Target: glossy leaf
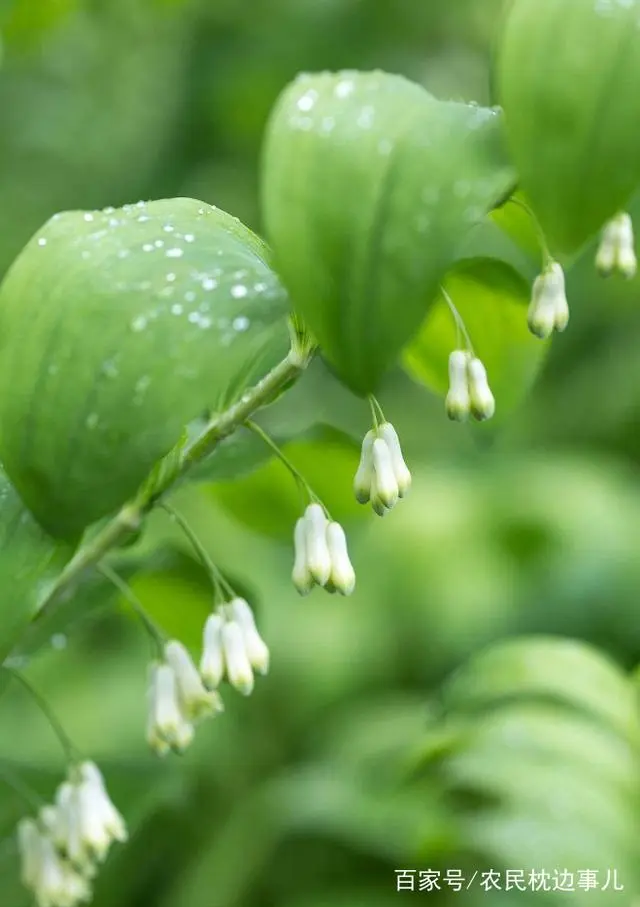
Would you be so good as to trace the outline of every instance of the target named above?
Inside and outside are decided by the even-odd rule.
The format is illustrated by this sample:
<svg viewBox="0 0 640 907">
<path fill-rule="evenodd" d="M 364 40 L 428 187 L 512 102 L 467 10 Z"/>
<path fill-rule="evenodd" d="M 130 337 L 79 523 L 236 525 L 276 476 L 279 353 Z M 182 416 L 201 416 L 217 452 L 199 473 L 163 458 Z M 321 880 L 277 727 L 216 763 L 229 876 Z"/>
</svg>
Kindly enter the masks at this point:
<svg viewBox="0 0 640 907">
<path fill-rule="evenodd" d="M 485 365 L 496 401 L 498 418 L 513 409 L 527 392 L 544 360 L 547 344 L 532 336 L 527 327 L 527 308 L 530 296 L 530 285 L 512 268 L 498 260 L 479 259 L 461 262 L 447 277 L 443 285 L 464 321 L 476 354 Z M 448 359 L 450 352 L 465 343 L 444 297 L 439 294 L 419 332 L 404 354 L 405 367 L 414 378 L 439 394 L 446 394 L 448 387 Z"/>
<path fill-rule="evenodd" d="M 71 553 L 67 546 L 56 541 L 46 535 L 27 510 L 5 475 L 0 470 L 0 583 L 2 590 L 0 613 L 0 664 L 28 626 L 50 584 L 55 578 Z"/>
<path fill-rule="evenodd" d="M 640 134 L 635 126 L 640 116 L 640 94 L 632 89 L 640 79 L 640 2 L 631 0 L 513 0 L 498 50 L 496 77 L 497 97 L 504 110 L 509 142 L 522 185 L 551 243 L 552 251 L 573 253 L 617 211 L 625 208 L 640 179 Z"/>
<path fill-rule="evenodd" d="M 266 228 L 282 275 L 295 306 L 315 334 L 328 361 L 349 387 L 362 395 L 374 389 L 419 326 L 441 278 L 467 231 L 513 189 L 514 175 L 503 148 L 502 121 L 498 112 L 470 105 L 438 101 L 420 87 L 398 76 L 381 73 L 346 72 L 299 77 L 281 96 L 268 126 L 263 165 L 263 199 Z"/>
<path fill-rule="evenodd" d="M 0 291 L 0 386 L 12 390 L 0 396 L 0 449 L 8 474 L 40 522 L 52 533 L 71 537 L 118 506 L 135 491 L 154 465 L 176 444 L 184 426 L 204 411 L 227 406 L 286 354 L 288 347 L 287 296 L 267 262 L 267 250 L 260 240 L 228 214 L 191 199 L 175 199 L 98 212 L 72 212 L 55 217 L 35 236 L 13 265 Z"/>
</svg>

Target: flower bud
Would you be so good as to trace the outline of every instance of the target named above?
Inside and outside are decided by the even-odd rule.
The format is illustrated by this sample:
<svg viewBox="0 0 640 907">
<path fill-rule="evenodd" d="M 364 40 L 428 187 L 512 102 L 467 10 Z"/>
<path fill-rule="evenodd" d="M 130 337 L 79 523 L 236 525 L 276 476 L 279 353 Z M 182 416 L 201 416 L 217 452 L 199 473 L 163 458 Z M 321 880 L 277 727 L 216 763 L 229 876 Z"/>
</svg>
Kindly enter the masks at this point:
<svg viewBox="0 0 640 907">
<path fill-rule="evenodd" d="M 489 386 L 486 370 L 482 362 L 477 358 L 471 358 L 468 362 L 467 367 L 471 412 L 477 420 L 482 421 L 491 418 L 495 412 L 495 400 Z"/>
<path fill-rule="evenodd" d="M 540 339 L 547 339 L 553 333 L 556 317 L 556 300 L 553 294 L 549 292 L 546 280 L 546 274 L 542 273 L 536 278 L 533 285 L 531 301 L 529 307 L 527 320 L 530 332 Z"/>
<path fill-rule="evenodd" d="M 385 422 L 379 426 L 378 433 L 379 437 L 385 441 L 390 453 L 392 465 L 398 488 L 399 497 L 402 498 L 408 493 L 411 485 L 411 474 L 404 460 L 397 432 L 391 423 Z"/>
<path fill-rule="evenodd" d="M 263 675 L 267 674 L 269 666 L 269 650 L 259 633 L 257 629 L 253 612 L 247 601 L 241 598 L 236 598 L 229 604 L 232 612 L 242 630 L 247 656 L 252 667 Z"/>
<path fill-rule="evenodd" d="M 623 211 L 606 224 L 602 233 L 600 244 L 596 256 L 596 267 L 603 276 L 607 276 L 616 269 L 629 279 L 635 275 L 637 268 L 637 263 L 634 246 L 633 225 L 630 216 Z"/>
<path fill-rule="evenodd" d="M 445 407 L 447 415 L 451 420 L 461 422 L 466 421 L 469 415 L 471 404 L 468 383 L 467 364 L 470 356 L 466 351 L 456 350 L 450 354 L 448 363 L 449 379 L 449 388 L 445 402 Z"/>
<path fill-rule="evenodd" d="M 398 483 L 394 472 L 390 450 L 383 438 L 375 438 L 373 445 L 373 456 L 375 480 L 376 499 L 384 505 L 387 509 L 391 509 L 397 503 L 399 495 Z"/>
<path fill-rule="evenodd" d="M 304 596 L 310 592 L 314 584 L 314 580 L 309 570 L 307 562 L 307 551 L 306 538 L 307 526 L 305 517 L 301 517 L 296 523 L 294 534 L 294 564 L 292 572 L 292 582 L 299 593 Z"/>
<path fill-rule="evenodd" d="M 246 649 L 242 630 L 238 622 L 232 620 L 225 623 L 222 629 L 222 639 L 227 678 L 231 684 L 244 695 L 248 695 L 252 692 L 254 685 L 254 678 Z"/>
<path fill-rule="evenodd" d="M 354 492 L 356 499 L 359 503 L 364 504 L 370 500 L 371 492 L 371 484 L 374 472 L 373 457 L 372 448 L 376 435 L 374 430 L 369 430 L 366 434 L 363 440 L 359 465 L 354 478 Z"/>
<path fill-rule="evenodd" d="M 213 613 L 208 618 L 204 625 L 203 638 L 203 651 L 199 668 L 199 672 L 204 686 L 210 690 L 216 689 L 221 682 L 224 672 L 224 659 L 221 633 L 224 621 L 221 615 Z"/>
<path fill-rule="evenodd" d="M 187 720 L 182 712 L 179 700 L 177 680 L 173 669 L 169 664 L 157 663 L 152 667 L 150 690 L 150 700 L 149 721 L 147 731 L 147 741 L 158 754 L 165 755 L 168 747 L 178 752 L 183 752 L 192 741 L 194 733 L 193 725 Z"/>
<path fill-rule="evenodd" d="M 305 537 L 306 561 L 308 570 L 315 582 L 322 586 L 328 581 L 331 570 L 331 562 L 326 540 L 326 533 L 327 519 L 321 505 L 314 503 L 308 506 L 305 513 Z"/>
<path fill-rule="evenodd" d="M 167 662 L 174 671 L 180 708 L 187 720 L 192 722 L 211 714 L 222 710 L 220 696 L 214 691 L 209 691 L 204 687 L 199 673 L 186 647 L 180 641 L 172 640 L 166 644 L 164 652 Z"/>
<path fill-rule="evenodd" d="M 350 595 L 354 590 L 356 582 L 355 572 L 349 557 L 346 538 L 343 528 L 336 522 L 329 522 L 326 532 L 328 547 L 331 559 L 331 572 L 329 582 L 334 589 L 344 595 Z"/>
<path fill-rule="evenodd" d="M 387 508 L 381 500 L 378 494 L 376 478 L 375 473 L 374 474 L 371 485 L 371 502 L 374 512 L 379 516 L 383 517 L 388 513 L 390 508 Z"/>
</svg>

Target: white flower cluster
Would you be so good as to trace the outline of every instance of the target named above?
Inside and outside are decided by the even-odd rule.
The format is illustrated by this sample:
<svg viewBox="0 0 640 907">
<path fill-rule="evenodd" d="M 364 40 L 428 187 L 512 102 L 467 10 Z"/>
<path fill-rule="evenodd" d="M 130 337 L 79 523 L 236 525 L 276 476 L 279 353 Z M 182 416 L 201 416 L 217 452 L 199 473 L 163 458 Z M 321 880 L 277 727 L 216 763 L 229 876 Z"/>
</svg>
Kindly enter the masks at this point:
<svg viewBox="0 0 640 907">
<path fill-rule="evenodd" d="M 490 388 L 486 370 L 482 362 L 468 351 L 456 350 L 450 354 L 448 366 L 449 372 L 449 388 L 445 402 L 445 406 L 448 417 L 452 420 L 461 422 L 467 420 L 470 414 L 478 421 L 483 421 L 492 417 L 495 412 L 495 400 Z"/>
<path fill-rule="evenodd" d="M 303 516 L 296 523 L 294 534 L 294 566 L 292 572 L 292 580 L 300 595 L 307 595 L 316 584 L 323 587 L 328 591 L 349 595 L 354 591 L 356 580 L 355 573 L 349 557 L 345 533 L 339 523 L 328 520 L 321 505 L 313 502 L 307 508 Z"/>
<path fill-rule="evenodd" d="M 411 474 L 404 460 L 397 432 L 391 423 L 384 422 L 365 434 L 362 446 L 360 461 L 354 480 L 354 492 L 358 502 L 364 504 L 370 501 L 373 509 L 378 515 L 383 516 L 396 505 L 399 499 L 405 497 L 411 486 Z"/>
<path fill-rule="evenodd" d="M 541 339 L 547 339 L 554 330 L 561 332 L 567 327 L 569 319 L 569 309 L 566 294 L 564 272 L 559 262 L 552 261 L 534 281 L 531 300 L 528 312 L 528 325 L 531 332 Z"/>
<path fill-rule="evenodd" d="M 253 670 L 266 675 L 269 664 L 269 652 L 257 629 L 251 608 L 244 599 L 237 597 L 217 608 L 209 617 L 204 625 L 202 658 L 198 669 L 185 646 L 175 639 L 165 643 L 163 660 L 152 663 L 149 690 L 149 710 L 147 730 L 147 742 L 161 756 L 171 751 L 182 753 L 193 740 L 196 724 L 203 719 L 223 711 L 223 703 L 216 689 L 225 676 L 229 683 L 245 695 L 252 693 L 254 683 Z"/>
<path fill-rule="evenodd" d="M 634 237 L 632 221 L 630 216 L 624 212 L 617 215 L 605 225 L 596 257 L 596 267 L 601 274 L 606 276 L 616 270 L 628 279 L 634 278 L 637 270 L 637 261 L 634 248 Z"/>
<path fill-rule="evenodd" d="M 21 859 L 21 877 L 24 885 L 33 893 L 38 907 L 74 907 L 91 899 L 90 880 L 95 876 L 98 862 L 103 862 L 113 841 L 124 842 L 127 838 L 127 831 L 123 818 L 113 804 L 106 790 L 101 772 L 93 762 L 85 762 L 71 768 L 68 778 L 57 790 L 55 804 L 43 807 L 37 819 L 23 818 L 18 825 L 18 843 Z"/>
</svg>

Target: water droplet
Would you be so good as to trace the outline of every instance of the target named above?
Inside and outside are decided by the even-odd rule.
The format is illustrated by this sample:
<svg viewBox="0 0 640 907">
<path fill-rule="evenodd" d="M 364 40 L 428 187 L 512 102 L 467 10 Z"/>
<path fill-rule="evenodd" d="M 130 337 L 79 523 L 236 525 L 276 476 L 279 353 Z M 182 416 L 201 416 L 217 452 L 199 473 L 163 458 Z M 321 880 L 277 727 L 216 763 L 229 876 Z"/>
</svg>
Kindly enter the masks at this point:
<svg viewBox="0 0 640 907">
<path fill-rule="evenodd" d="M 186 302 L 193 302 L 196 298 L 196 293 L 192 291 L 187 291 L 184 297 Z"/>
<path fill-rule="evenodd" d="M 108 222 L 110 226 L 115 227 L 119 226 L 120 225 L 120 221 L 116 218 L 110 218 Z"/>
<path fill-rule="evenodd" d="M 136 207 L 141 208 L 145 207 L 146 203 L 145 201 L 141 200 L 139 202 L 138 200 Z"/>
<path fill-rule="evenodd" d="M 149 375 L 144 375 L 138 379 L 135 386 L 135 390 L 137 394 L 143 393 L 147 390 L 151 383 L 151 379 Z"/>
<path fill-rule="evenodd" d="M 41 237 L 41 238 L 38 239 L 38 245 L 41 246 L 46 246 L 47 242 L 46 238 Z"/>
<path fill-rule="evenodd" d="M 393 148 L 393 144 L 390 140 L 386 139 L 381 139 L 378 143 L 378 151 L 380 155 L 385 156 L 390 154 Z"/>
<path fill-rule="evenodd" d="M 171 306 L 171 313 L 175 315 L 179 315 L 183 313 L 183 307 L 180 303 L 176 303 Z"/>
<path fill-rule="evenodd" d="M 163 230 L 168 233 L 174 232 L 174 228 L 175 229 L 172 225 L 168 224 L 163 227 Z"/>
<path fill-rule="evenodd" d="M 138 315 L 131 323 L 131 329 L 135 332 L 141 332 L 146 328 L 147 324 L 147 318 L 143 315 Z"/>
<path fill-rule="evenodd" d="M 310 111 L 315 104 L 319 94 L 314 90 L 310 90 L 298 99 L 297 106 L 299 110 L 306 111 Z"/>
<path fill-rule="evenodd" d="M 149 216 L 145 215 L 140 215 L 137 219 L 140 223 L 146 222 L 150 220 Z"/>
<path fill-rule="evenodd" d="M 103 209 L 103 213 L 108 214 L 112 214 L 115 210 L 116 209 L 112 206 L 109 206 Z"/>
<path fill-rule="evenodd" d="M 354 82 L 349 79 L 338 81 L 335 87 L 334 94 L 339 98 L 346 98 L 353 92 L 354 88 Z"/>
<path fill-rule="evenodd" d="M 99 419 L 98 415 L 95 413 L 90 413 L 86 419 L 85 424 L 88 429 L 93 429 L 97 426 Z"/>
<path fill-rule="evenodd" d="M 84 219 L 86 222 L 90 222 L 94 220 L 94 218 L 93 214 L 89 213 L 85 213 L 84 215 Z"/>
<path fill-rule="evenodd" d="M 169 249 L 166 253 L 166 257 L 173 258 L 178 258 L 182 257 L 183 253 L 183 249 L 176 247 Z"/>
<path fill-rule="evenodd" d="M 162 248 L 164 245 L 164 241 L 160 239 L 159 239 L 155 241 L 154 244 L 156 248 Z"/>
<path fill-rule="evenodd" d="M 153 251 L 153 245 L 149 243 L 145 243 L 142 247 L 143 251 L 147 252 L 149 251 Z"/>
<path fill-rule="evenodd" d="M 248 290 L 246 286 L 242 284 L 238 284 L 231 287 L 231 293 L 232 297 L 237 298 L 243 298 L 248 294 Z"/>
<path fill-rule="evenodd" d="M 174 282 L 176 279 L 176 274 L 172 272 L 166 275 L 166 280 L 169 282 Z"/>
<path fill-rule="evenodd" d="M 67 637 L 64 633 L 57 633 L 52 636 L 50 641 L 53 648 L 57 650 L 62 650 L 66 648 L 68 642 Z"/>
<path fill-rule="evenodd" d="M 194 242 L 195 238 L 196 237 L 192 234 L 185 234 L 184 238 L 186 242 L 190 243 Z"/>
<path fill-rule="evenodd" d="M 326 135 L 330 134 L 333 130 L 335 125 L 335 119 L 332 117 L 324 117 L 321 122 L 320 131 L 321 133 Z"/>
<path fill-rule="evenodd" d="M 123 259 L 129 256 L 130 253 L 128 249 L 122 249 L 118 251 L 117 256 L 119 258 Z"/>
<path fill-rule="evenodd" d="M 196 323 L 200 320 L 200 316 L 198 312 L 191 312 L 188 316 L 188 321 L 191 323 Z"/>
<path fill-rule="evenodd" d="M 263 282 L 258 282 L 254 284 L 254 291 L 258 293 L 264 292 L 267 288 L 267 284 Z"/>
<path fill-rule="evenodd" d="M 209 291 L 215 289 L 218 285 L 217 281 L 212 278 L 207 278 L 203 280 L 202 285 L 203 289 Z"/>
<path fill-rule="evenodd" d="M 375 115 L 375 109 L 369 105 L 364 107 L 360 113 L 357 120 L 357 125 L 364 129 L 371 128 L 373 124 Z"/>
<path fill-rule="evenodd" d="M 249 319 L 245 316 L 237 316 L 233 321 L 232 326 L 235 331 L 242 332 L 247 330 L 250 324 Z"/>
<path fill-rule="evenodd" d="M 113 359 L 109 359 L 104 361 L 102 365 L 102 371 L 104 375 L 110 378 L 116 378 L 118 374 L 118 367 Z"/>
<path fill-rule="evenodd" d="M 206 329 L 210 327 L 212 323 L 211 317 L 206 316 L 202 316 L 199 321 L 199 325 L 201 329 Z"/>
</svg>

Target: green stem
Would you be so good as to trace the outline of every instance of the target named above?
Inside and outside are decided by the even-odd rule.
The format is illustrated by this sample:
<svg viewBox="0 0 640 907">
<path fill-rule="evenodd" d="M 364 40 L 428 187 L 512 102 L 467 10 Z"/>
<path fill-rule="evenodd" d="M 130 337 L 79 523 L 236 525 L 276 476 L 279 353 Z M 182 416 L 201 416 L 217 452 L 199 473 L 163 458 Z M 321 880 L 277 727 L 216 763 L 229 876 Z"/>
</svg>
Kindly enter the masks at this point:
<svg viewBox="0 0 640 907">
<path fill-rule="evenodd" d="M 10 787 L 27 803 L 30 808 L 37 812 L 44 806 L 46 801 L 29 785 L 25 782 L 11 769 L 5 764 L 5 760 L 0 761 L 0 776 L 5 782 Z"/>
<path fill-rule="evenodd" d="M 22 685 L 36 703 L 49 722 L 54 732 L 58 738 L 70 763 L 75 763 L 81 761 L 81 755 L 68 736 L 62 725 L 49 705 L 43 697 L 21 673 L 16 670 L 5 666 L 2 668 Z"/>
<path fill-rule="evenodd" d="M 441 285 L 440 290 L 453 316 L 458 332 L 462 331 L 468 351 L 474 356 L 475 356 L 473 345 L 463 320 L 461 316 L 447 291 Z"/>
<path fill-rule="evenodd" d="M 144 607 L 133 591 L 120 575 L 107 564 L 99 563 L 96 568 L 100 573 L 114 585 L 126 600 L 129 603 L 151 637 L 157 649 L 158 657 L 162 660 L 166 636 L 147 613 Z"/>
<path fill-rule="evenodd" d="M 368 399 L 371 410 L 373 422 L 376 429 L 379 427 L 380 422 L 384 423 L 386 420 L 381 406 L 377 399 L 373 394 L 368 395 Z"/>
<path fill-rule="evenodd" d="M 275 454 L 292 475 L 301 491 L 309 496 L 312 500 L 316 500 L 316 496 L 304 477 L 274 441 L 261 427 L 251 420 L 245 422 L 246 427 L 256 434 Z"/>
<path fill-rule="evenodd" d="M 163 501 L 159 506 L 163 509 L 177 522 L 193 547 L 208 573 L 214 586 L 223 588 L 231 598 L 237 597 L 235 591 L 227 581 L 202 544 L 200 540 L 184 517 L 172 506 Z"/>
<path fill-rule="evenodd" d="M 550 253 L 543 230 L 536 216 L 533 211 L 525 202 L 520 199 L 510 197 L 509 202 L 519 207 L 526 212 L 531 220 L 537 235 L 538 241 L 542 252 L 543 260 L 543 266 L 545 269 L 553 259 Z"/>
<path fill-rule="evenodd" d="M 177 470 L 169 472 L 162 483 L 144 494 L 127 503 L 108 523 L 79 549 L 63 570 L 49 591 L 38 612 L 38 618 L 48 611 L 61 594 L 76 583 L 85 570 L 97 564 L 105 555 L 124 541 L 133 532 L 139 528 L 144 518 L 163 497 L 195 465 L 208 457 L 222 440 L 230 435 L 258 410 L 272 401 L 282 389 L 299 378 L 312 358 L 313 350 L 296 345 L 284 360 L 279 363 L 255 386 L 243 394 L 242 398 L 225 411 L 213 417 L 198 436 L 183 450 Z"/>
</svg>

